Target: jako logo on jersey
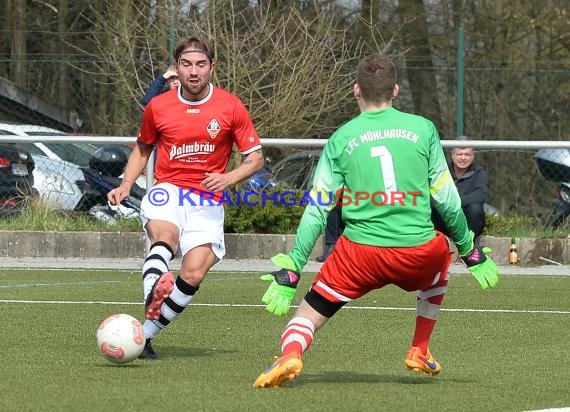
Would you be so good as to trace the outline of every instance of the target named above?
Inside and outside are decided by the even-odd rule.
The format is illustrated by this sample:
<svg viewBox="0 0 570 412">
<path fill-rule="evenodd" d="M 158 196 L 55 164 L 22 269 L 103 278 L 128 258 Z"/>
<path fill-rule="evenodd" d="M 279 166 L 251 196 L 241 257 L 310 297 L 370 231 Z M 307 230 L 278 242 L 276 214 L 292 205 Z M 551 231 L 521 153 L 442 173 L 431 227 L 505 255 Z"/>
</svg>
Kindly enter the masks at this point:
<svg viewBox="0 0 570 412">
<path fill-rule="evenodd" d="M 221 128 L 217 120 L 216 119 L 212 119 L 208 125 L 207 128 L 207 130 L 211 138 L 214 139 L 218 134 L 221 130 Z"/>
<path fill-rule="evenodd" d="M 174 159 L 178 159 L 198 154 L 208 154 L 213 153 L 215 149 L 215 145 L 209 143 L 205 143 L 201 144 L 197 142 L 193 144 L 183 144 L 182 146 L 178 147 L 174 144 L 170 150 L 170 160 Z"/>
<path fill-rule="evenodd" d="M 200 113 L 200 109 L 196 108 L 187 108 L 186 111 L 186 113 L 197 114 L 199 114 Z"/>
</svg>

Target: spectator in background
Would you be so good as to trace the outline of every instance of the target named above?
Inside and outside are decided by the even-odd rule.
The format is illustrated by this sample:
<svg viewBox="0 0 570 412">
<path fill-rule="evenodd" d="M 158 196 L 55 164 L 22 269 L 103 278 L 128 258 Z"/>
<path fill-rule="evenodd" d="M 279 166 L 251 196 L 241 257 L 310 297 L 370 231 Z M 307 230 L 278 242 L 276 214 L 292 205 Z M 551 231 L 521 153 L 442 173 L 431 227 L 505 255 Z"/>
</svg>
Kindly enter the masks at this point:
<svg viewBox="0 0 570 412">
<path fill-rule="evenodd" d="M 484 205 L 488 191 L 488 175 L 484 168 L 480 165 L 474 162 L 475 153 L 473 148 L 465 147 L 467 148 L 453 148 L 451 152 L 451 161 L 448 166 L 449 170 L 454 181 L 461 199 L 461 207 L 466 217 L 469 229 L 474 232 L 476 244 L 482 234 L 486 224 Z M 432 221 L 436 229 L 449 236 L 450 232 L 436 209 L 432 206 Z"/>
<path fill-rule="evenodd" d="M 169 66 L 165 72 L 157 76 L 150 85 L 142 100 L 143 105 L 146 106 L 150 101 L 154 97 L 168 90 L 178 87 L 180 83 L 178 74 L 173 66 Z"/>
<path fill-rule="evenodd" d="M 150 101 L 154 97 L 179 86 L 180 82 L 178 74 L 174 67 L 175 66 L 170 65 L 164 73 L 157 76 L 150 85 L 148 89 L 142 99 L 143 106 L 146 106 Z M 156 148 L 154 154 L 154 162 L 156 162 Z"/>
</svg>

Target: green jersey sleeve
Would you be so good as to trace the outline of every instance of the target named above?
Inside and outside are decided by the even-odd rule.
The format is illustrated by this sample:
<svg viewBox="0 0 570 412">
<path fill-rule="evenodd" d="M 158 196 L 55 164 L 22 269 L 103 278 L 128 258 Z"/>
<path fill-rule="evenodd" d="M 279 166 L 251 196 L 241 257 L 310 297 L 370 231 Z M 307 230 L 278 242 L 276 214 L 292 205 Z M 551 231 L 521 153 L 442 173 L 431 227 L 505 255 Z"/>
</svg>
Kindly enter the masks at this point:
<svg viewBox="0 0 570 412">
<path fill-rule="evenodd" d="M 310 193 L 311 202 L 306 206 L 297 230 L 294 247 L 289 255 L 293 260 L 300 272 L 306 264 L 309 256 L 313 249 L 316 242 L 325 229 L 328 214 L 334 206 L 335 199 L 333 188 L 342 187 L 344 184 L 342 175 L 334 172 L 334 166 L 331 156 L 331 145 L 327 143 L 316 166 L 312 189 Z"/>
<path fill-rule="evenodd" d="M 434 206 L 441 216 L 450 232 L 452 239 L 457 246 L 459 255 L 463 256 L 469 253 L 473 247 L 473 242 L 468 229 L 467 222 L 461 207 L 461 200 L 448 168 L 438 134 L 434 126 L 433 131 L 434 138 L 430 146 L 429 178 L 430 186 L 430 191 Z"/>
</svg>

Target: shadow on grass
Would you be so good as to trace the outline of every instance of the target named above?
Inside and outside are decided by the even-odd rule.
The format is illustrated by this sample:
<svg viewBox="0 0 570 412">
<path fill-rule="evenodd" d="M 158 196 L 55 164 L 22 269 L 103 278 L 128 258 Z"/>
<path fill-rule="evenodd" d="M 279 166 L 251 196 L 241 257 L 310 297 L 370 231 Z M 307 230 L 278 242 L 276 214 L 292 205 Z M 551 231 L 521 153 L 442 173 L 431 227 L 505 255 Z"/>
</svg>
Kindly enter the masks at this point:
<svg viewBox="0 0 570 412">
<path fill-rule="evenodd" d="M 211 349 L 192 347 L 179 346 L 167 345 L 162 345 L 153 343 L 153 348 L 158 355 L 160 359 L 166 360 L 172 358 L 183 358 L 200 357 L 216 355 L 223 354 L 227 354 L 238 353 L 234 350 L 230 350 L 221 348 L 217 349 Z"/>
<path fill-rule="evenodd" d="M 103 363 L 99 363 L 99 361 L 95 366 L 95 367 L 102 368 L 120 368 L 133 369 L 144 367 L 140 360 L 136 359 L 130 362 L 121 364 L 113 363 L 109 361 Z"/>
<path fill-rule="evenodd" d="M 122 364 L 116 364 L 109 361 L 107 362 L 103 361 L 94 366 L 99 367 L 113 367 L 134 368 L 143 367 L 147 363 L 159 362 L 162 360 L 166 361 L 170 359 L 179 358 L 189 358 L 202 357 L 223 354 L 232 354 L 237 352 L 235 350 L 219 349 L 215 349 L 193 348 L 189 347 L 166 345 L 164 346 L 152 344 L 158 356 L 158 360 L 146 360 L 136 359 L 130 362 Z"/>
<path fill-rule="evenodd" d="M 346 371 L 328 371 L 319 373 L 304 373 L 294 380 L 287 383 L 287 386 L 300 386 L 313 383 L 338 383 L 342 384 L 351 383 L 392 383 L 408 385 L 424 385 L 439 384 L 442 378 L 428 376 L 421 374 L 416 374 L 408 376 L 396 375 L 386 375 L 362 373 Z M 445 379 L 445 383 L 454 382 L 465 383 L 476 382 L 469 380 Z"/>
</svg>

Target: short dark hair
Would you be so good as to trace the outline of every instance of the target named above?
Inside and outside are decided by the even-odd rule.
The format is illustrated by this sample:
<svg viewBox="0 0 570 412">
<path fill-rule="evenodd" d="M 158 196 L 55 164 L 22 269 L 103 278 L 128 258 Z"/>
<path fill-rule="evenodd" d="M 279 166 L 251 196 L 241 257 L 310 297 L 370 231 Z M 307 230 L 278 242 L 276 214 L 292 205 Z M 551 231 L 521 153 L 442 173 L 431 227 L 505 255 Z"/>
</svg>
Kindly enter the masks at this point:
<svg viewBox="0 0 570 412">
<path fill-rule="evenodd" d="M 453 153 L 456 149 L 474 149 L 473 147 L 468 145 L 468 143 L 465 144 L 467 145 L 463 146 L 460 146 L 452 148 L 451 152 Z M 459 135 L 461 136 L 457 136 L 455 140 L 457 141 L 461 141 L 468 142 L 470 139 L 470 138 L 464 135 Z"/>
<path fill-rule="evenodd" d="M 374 103 L 378 103 L 391 101 L 393 90 L 397 82 L 397 70 L 392 60 L 386 56 L 378 54 L 373 54 L 365 57 L 359 62 L 357 70 L 356 82 L 360 87 L 362 98 L 367 102 Z"/>
<path fill-rule="evenodd" d="M 192 35 L 180 40 L 175 47 L 173 53 L 174 61 L 177 62 L 181 54 L 187 49 L 192 48 L 193 50 L 200 51 L 204 52 L 208 57 L 211 63 L 214 59 L 214 51 L 212 47 L 210 42 L 206 38 L 195 35 Z"/>
</svg>

